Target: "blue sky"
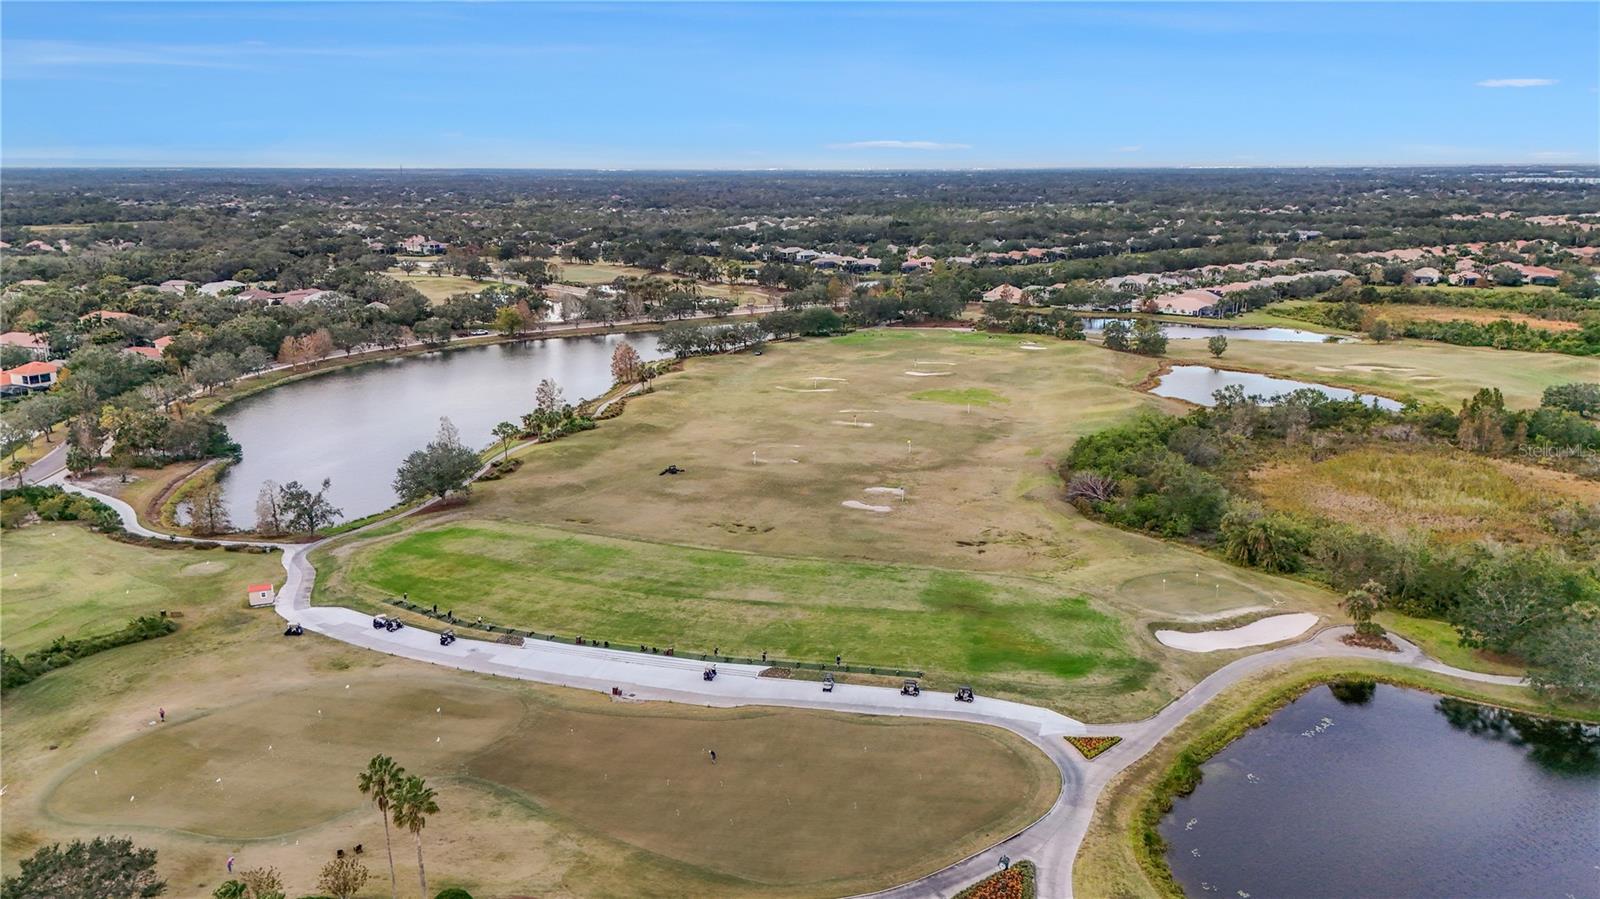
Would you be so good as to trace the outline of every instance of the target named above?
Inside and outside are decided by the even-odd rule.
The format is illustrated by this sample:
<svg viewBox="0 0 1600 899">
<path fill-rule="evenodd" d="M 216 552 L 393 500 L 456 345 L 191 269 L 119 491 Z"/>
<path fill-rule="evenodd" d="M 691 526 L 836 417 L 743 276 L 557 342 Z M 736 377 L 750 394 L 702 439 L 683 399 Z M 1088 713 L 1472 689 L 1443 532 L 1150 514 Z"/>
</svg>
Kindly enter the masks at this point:
<svg viewBox="0 0 1600 899">
<path fill-rule="evenodd" d="M 1600 4 L 1210 4 L 615 4 L 7 3 L 0 4 L 0 155 L 10 165 L 154 165 L 673 168 L 914 168 L 1535 162 L 1595 164 L 1600 157 Z"/>
</svg>

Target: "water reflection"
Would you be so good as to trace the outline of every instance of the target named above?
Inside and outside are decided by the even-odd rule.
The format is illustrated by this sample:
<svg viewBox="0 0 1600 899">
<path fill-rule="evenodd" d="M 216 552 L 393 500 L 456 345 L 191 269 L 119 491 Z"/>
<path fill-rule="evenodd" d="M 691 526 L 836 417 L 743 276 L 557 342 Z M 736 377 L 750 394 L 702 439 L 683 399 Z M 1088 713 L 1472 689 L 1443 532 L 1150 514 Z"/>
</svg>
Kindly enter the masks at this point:
<svg viewBox="0 0 1600 899">
<path fill-rule="evenodd" d="M 1527 715 L 1495 707 L 1481 705 L 1443 696 L 1434 706 L 1454 728 L 1481 738 L 1502 741 L 1528 750 L 1528 758 L 1547 770 L 1563 774 L 1590 775 L 1600 773 L 1600 726 Z"/>
</svg>

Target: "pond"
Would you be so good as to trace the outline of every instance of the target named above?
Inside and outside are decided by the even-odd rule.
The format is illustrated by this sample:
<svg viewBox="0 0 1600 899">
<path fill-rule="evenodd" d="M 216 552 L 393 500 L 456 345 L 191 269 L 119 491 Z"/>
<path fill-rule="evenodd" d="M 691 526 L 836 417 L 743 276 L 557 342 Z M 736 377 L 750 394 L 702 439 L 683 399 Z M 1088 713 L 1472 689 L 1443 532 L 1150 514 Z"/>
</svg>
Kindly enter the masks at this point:
<svg viewBox="0 0 1600 899">
<path fill-rule="evenodd" d="M 1193 325 L 1162 322 L 1162 333 L 1170 339 L 1205 339 L 1220 335 L 1232 340 L 1317 343 L 1334 342 L 1348 342 L 1348 338 L 1311 331 L 1284 327 L 1225 327 Z M 1132 319 L 1104 318 L 1083 318 L 1086 333 L 1099 335 L 1109 321 L 1118 320 L 1131 324 Z"/>
<path fill-rule="evenodd" d="M 220 416 L 243 449 L 243 459 L 222 478 L 225 501 L 235 527 L 250 527 L 255 520 L 255 501 L 262 482 L 297 480 L 313 489 L 324 478 L 331 478 L 330 498 L 349 520 L 384 510 L 397 502 L 390 483 L 404 456 L 426 444 L 436 433 L 441 415 L 451 418 L 467 445 L 482 449 L 494 441 L 490 431 L 500 421 L 516 420 L 534 408 L 534 390 L 540 379 L 553 378 L 562 388 L 568 403 L 599 395 L 611 387 L 610 359 L 616 345 L 629 342 L 646 361 L 662 357 L 654 334 L 615 334 L 606 336 L 559 338 L 451 350 L 364 364 L 275 387 L 228 406 Z"/>
<path fill-rule="evenodd" d="M 1234 742 L 1202 766 L 1203 781 L 1191 796 L 1178 798 L 1160 826 L 1172 872 L 1189 896 L 1286 897 L 1376 896 L 1433 897 L 1600 897 L 1600 727 L 1533 717 L 1413 690 L 1368 682 L 1316 688 Z"/>
<path fill-rule="evenodd" d="M 1383 397 L 1371 397 L 1343 388 L 1254 373 L 1218 369 L 1201 365 L 1174 365 L 1169 372 L 1161 376 L 1150 392 L 1159 396 L 1180 399 L 1204 406 L 1215 406 L 1214 392 L 1235 385 L 1240 386 L 1247 396 L 1261 396 L 1269 399 L 1301 389 L 1316 389 L 1331 398 L 1340 400 L 1358 398 L 1368 403 L 1375 402 L 1381 408 L 1392 411 L 1402 409 L 1402 403 Z"/>
</svg>

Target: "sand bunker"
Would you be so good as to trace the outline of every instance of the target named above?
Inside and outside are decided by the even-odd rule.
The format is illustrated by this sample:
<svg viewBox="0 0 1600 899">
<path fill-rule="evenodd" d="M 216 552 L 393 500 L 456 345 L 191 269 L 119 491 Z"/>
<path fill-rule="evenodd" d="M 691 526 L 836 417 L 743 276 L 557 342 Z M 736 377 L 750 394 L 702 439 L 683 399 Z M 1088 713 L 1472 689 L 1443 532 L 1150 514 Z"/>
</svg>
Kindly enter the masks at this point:
<svg viewBox="0 0 1600 899">
<path fill-rule="evenodd" d="M 911 376 L 921 377 L 940 376 L 947 376 L 953 374 L 953 372 L 947 371 L 928 372 L 914 371 L 905 371 L 904 374 Z"/>
<path fill-rule="evenodd" d="M 837 411 L 840 414 L 878 414 L 881 410 L 861 409 L 841 409 Z"/>
<path fill-rule="evenodd" d="M 1201 632 L 1187 632 L 1164 630 L 1155 632 L 1156 639 L 1164 645 L 1185 651 L 1200 653 L 1264 645 L 1298 637 L 1317 622 L 1318 616 L 1312 613 L 1296 613 L 1265 618 L 1233 629 Z"/>
<path fill-rule="evenodd" d="M 807 380 L 817 381 L 847 382 L 848 379 L 831 377 L 817 376 L 812 376 Z"/>
<path fill-rule="evenodd" d="M 813 393 L 836 392 L 837 388 L 792 388 L 779 385 L 774 388 L 781 391 L 801 393 Z"/>
<path fill-rule="evenodd" d="M 877 513 L 887 513 L 892 512 L 892 507 L 873 505 L 854 500 L 848 500 L 841 503 L 843 506 L 848 508 Z"/>
<path fill-rule="evenodd" d="M 915 360 L 915 364 L 918 366 L 949 366 L 953 367 L 957 363 L 944 361 L 937 361 Z"/>
<path fill-rule="evenodd" d="M 1042 350 L 1046 348 L 1043 346 L 1031 343 L 1024 343 L 1019 345 L 1019 348 L 1025 350 Z"/>
<path fill-rule="evenodd" d="M 904 498 L 905 492 L 904 488 L 879 486 L 866 488 L 863 492 L 871 494 L 888 494 Z"/>
<path fill-rule="evenodd" d="M 870 422 L 846 421 L 842 420 L 834 420 L 833 423 L 837 425 L 856 427 L 869 428 L 874 427 L 874 424 Z"/>
</svg>

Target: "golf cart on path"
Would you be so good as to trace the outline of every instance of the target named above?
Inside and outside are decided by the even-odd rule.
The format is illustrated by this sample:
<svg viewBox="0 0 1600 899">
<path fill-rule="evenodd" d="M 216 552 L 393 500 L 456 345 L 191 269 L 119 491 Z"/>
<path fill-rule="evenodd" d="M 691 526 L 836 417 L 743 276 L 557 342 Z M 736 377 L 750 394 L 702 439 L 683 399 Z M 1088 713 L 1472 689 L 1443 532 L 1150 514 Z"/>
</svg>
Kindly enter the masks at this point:
<svg viewBox="0 0 1600 899">
<path fill-rule="evenodd" d="M 822 686 L 823 692 L 833 692 L 835 685 L 835 679 L 831 673 L 825 673 L 823 677 Z"/>
<path fill-rule="evenodd" d="M 385 630 L 392 632 L 402 629 L 405 625 L 399 619 L 380 614 L 374 617 L 372 623 L 373 628 Z"/>
<path fill-rule="evenodd" d="M 304 631 L 303 627 L 298 623 L 290 623 L 283 632 L 285 636 L 298 636 L 303 635 Z"/>
<path fill-rule="evenodd" d="M 907 679 L 904 682 L 900 691 L 901 695 L 908 696 L 920 696 L 920 687 L 917 681 L 913 679 Z"/>
<path fill-rule="evenodd" d="M 440 646 L 448 646 L 457 640 L 457 636 L 453 630 L 447 630 L 440 634 L 439 640 Z"/>
<path fill-rule="evenodd" d="M 961 702 L 971 703 L 976 699 L 973 690 L 970 686 L 965 685 L 958 688 L 954 697 L 956 701 Z"/>
<path fill-rule="evenodd" d="M 712 665 L 704 669 L 702 676 L 704 681 L 713 681 L 717 675 L 717 670 L 715 665 Z"/>
</svg>

